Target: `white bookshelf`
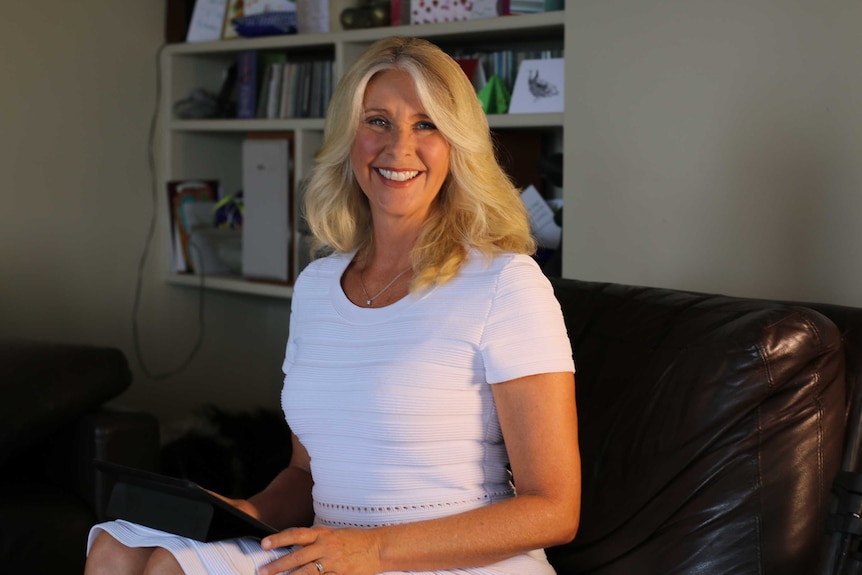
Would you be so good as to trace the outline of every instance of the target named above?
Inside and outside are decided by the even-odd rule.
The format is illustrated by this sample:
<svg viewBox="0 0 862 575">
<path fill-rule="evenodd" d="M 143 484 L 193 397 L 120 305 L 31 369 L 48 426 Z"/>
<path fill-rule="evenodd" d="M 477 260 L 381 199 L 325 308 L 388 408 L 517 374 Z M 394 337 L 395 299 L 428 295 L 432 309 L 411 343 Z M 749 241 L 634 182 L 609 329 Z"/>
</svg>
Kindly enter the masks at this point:
<svg viewBox="0 0 862 575">
<path fill-rule="evenodd" d="M 315 152 L 322 143 L 324 120 L 320 118 L 183 120 L 175 119 L 172 110 L 173 104 L 199 87 L 218 94 L 226 70 L 242 50 L 276 50 L 299 54 L 312 52 L 325 54 L 333 59 L 336 82 L 359 53 L 376 40 L 393 35 L 408 35 L 429 39 L 448 51 L 459 49 L 490 50 L 512 48 L 563 48 L 565 12 L 543 13 L 425 25 L 374 28 L 315 34 L 273 36 L 261 38 L 175 44 L 164 48 L 160 63 L 162 78 L 161 106 L 164 113 L 159 132 L 161 156 L 159 175 L 160 229 L 163 238 L 170 237 L 170 219 L 165 190 L 166 181 L 185 179 L 218 179 L 228 194 L 241 189 L 241 143 L 248 133 L 293 133 L 293 187 L 308 176 Z M 218 290 L 266 297 L 289 298 L 293 294 L 291 286 L 249 280 L 231 276 L 204 276 L 202 285 L 199 275 L 172 273 L 170 241 L 164 241 L 163 258 L 166 282 L 172 285 Z M 562 148 L 563 113 L 489 115 L 489 124 L 493 130 L 546 130 L 555 147 Z"/>
</svg>

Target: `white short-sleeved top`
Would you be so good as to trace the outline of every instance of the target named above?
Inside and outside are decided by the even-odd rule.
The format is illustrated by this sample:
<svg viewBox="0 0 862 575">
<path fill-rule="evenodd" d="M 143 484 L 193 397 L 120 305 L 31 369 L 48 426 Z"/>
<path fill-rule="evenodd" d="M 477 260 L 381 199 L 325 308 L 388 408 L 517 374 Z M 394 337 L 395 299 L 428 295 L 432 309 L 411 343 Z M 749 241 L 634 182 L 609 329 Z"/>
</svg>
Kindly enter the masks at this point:
<svg viewBox="0 0 862 575">
<path fill-rule="evenodd" d="M 503 254 L 488 262 L 475 254 L 456 280 L 378 310 L 359 308 L 346 299 L 339 282 L 351 255 L 336 255 L 311 263 L 296 282 L 284 371 L 283 407 L 289 424 L 311 455 L 316 523 L 332 526 L 373 526 L 437 517 L 471 509 L 515 494 L 506 468 L 507 457 L 489 385 L 536 373 L 574 371 L 571 350 L 559 307 L 548 282 L 530 257 Z M 92 527 L 87 550 L 98 533 L 105 530 L 128 546 L 161 546 L 171 551 L 188 575 L 214 575 L 257 572 L 260 566 L 293 549 L 262 550 L 259 540 L 243 539 L 204 543 L 124 522 L 110 521 Z M 428 572 L 410 572 L 414 575 L 554 575 L 542 549 L 538 549 L 486 566 Z"/>
<path fill-rule="evenodd" d="M 574 370 L 571 348 L 559 306 L 548 280 L 529 256 L 505 254 L 489 260 L 474 252 L 460 274 L 448 283 L 381 308 L 360 308 L 347 299 L 339 282 L 353 255 L 340 254 L 314 261 L 302 272 L 295 285 L 284 369 L 283 408 L 290 427 L 310 454 L 315 511 L 318 522 L 332 526 L 373 526 L 447 515 L 513 496 L 506 452 L 489 385 L 533 374 Z"/>
</svg>

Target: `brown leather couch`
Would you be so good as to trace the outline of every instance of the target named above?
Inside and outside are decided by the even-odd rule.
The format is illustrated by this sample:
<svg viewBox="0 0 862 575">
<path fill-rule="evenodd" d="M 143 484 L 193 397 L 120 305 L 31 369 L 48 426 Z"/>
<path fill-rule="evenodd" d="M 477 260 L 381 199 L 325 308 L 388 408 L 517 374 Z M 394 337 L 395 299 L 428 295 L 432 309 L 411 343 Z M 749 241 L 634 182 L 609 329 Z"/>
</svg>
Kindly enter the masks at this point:
<svg viewBox="0 0 862 575">
<path fill-rule="evenodd" d="M 0 514 L 0 574 L 79 574 L 83 572 L 87 534 L 91 525 L 103 518 L 109 492 L 104 478 L 94 472 L 93 458 L 105 459 L 138 467 L 157 469 L 159 457 L 159 434 L 157 420 L 150 414 L 106 408 L 103 404 L 128 388 L 132 380 L 125 356 L 115 348 L 20 341 L 0 341 Z"/>
<path fill-rule="evenodd" d="M 566 318 L 576 360 L 580 442 L 583 464 L 583 498 L 580 530 L 574 542 L 547 551 L 560 575 L 748 575 L 846 575 L 859 572 L 858 547 L 862 526 L 862 476 L 859 472 L 862 443 L 862 309 L 822 304 L 777 302 L 624 285 L 553 279 Z M 93 457 L 154 469 L 159 459 L 156 421 L 143 414 L 110 412 L 98 406 L 130 385 L 125 359 L 114 350 L 0 343 L 0 386 L 5 392 L 0 408 L 0 573 L 81 573 L 86 529 L 104 511 L 105 487 L 92 472 Z"/>
<path fill-rule="evenodd" d="M 854 472 L 859 471 L 862 350 L 862 309 L 830 305 L 784 303 L 625 285 L 554 279 L 554 287 L 564 311 L 575 355 L 583 477 L 582 517 L 579 533 L 571 544 L 547 550 L 560 575 L 698 574 L 709 575 L 751 574 L 800 575 L 855 573 L 860 564 L 854 556 L 862 528 L 862 482 Z"/>
</svg>

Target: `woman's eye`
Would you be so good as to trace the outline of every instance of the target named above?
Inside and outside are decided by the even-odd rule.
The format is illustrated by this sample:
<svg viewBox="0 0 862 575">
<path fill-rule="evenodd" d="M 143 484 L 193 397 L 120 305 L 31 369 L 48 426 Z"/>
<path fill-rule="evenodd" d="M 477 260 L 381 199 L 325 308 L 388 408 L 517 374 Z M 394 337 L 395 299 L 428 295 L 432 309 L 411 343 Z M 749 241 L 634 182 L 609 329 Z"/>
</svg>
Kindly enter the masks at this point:
<svg viewBox="0 0 862 575">
<path fill-rule="evenodd" d="M 388 122 L 384 118 L 378 117 L 372 117 L 367 120 L 368 125 L 384 127 L 388 126 Z"/>
<path fill-rule="evenodd" d="M 422 130 L 436 130 L 436 125 L 429 121 L 422 121 L 424 122 L 419 122 L 417 125 L 417 129 Z"/>
</svg>

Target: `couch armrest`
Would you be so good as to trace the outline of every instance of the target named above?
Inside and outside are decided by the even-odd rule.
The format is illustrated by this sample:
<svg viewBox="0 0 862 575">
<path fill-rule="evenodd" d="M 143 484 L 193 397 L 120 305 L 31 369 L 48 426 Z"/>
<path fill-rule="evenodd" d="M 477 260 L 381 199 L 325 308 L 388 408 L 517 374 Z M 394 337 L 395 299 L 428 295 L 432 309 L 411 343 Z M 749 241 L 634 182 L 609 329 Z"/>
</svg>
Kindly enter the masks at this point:
<svg viewBox="0 0 862 575">
<path fill-rule="evenodd" d="M 151 414 L 140 411 L 123 410 L 110 407 L 101 407 L 85 414 L 57 435 L 57 440 L 52 442 L 51 455 L 44 461 L 50 466 L 49 475 L 54 477 L 56 481 L 68 484 L 90 505 L 99 521 L 104 520 L 109 496 L 113 485 L 104 474 L 95 470 L 92 460 L 100 459 L 158 472 L 160 443 L 158 420 Z"/>
<path fill-rule="evenodd" d="M 0 465 L 19 456 L 26 456 L 34 446 L 78 419 L 80 415 L 117 396 L 129 387 L 132 377 L 126 358 L 119 349 L 95 346 L 44 342 L 0 340 L 0 391 L 5 399 L 0 404 Z"/>
</svg>

